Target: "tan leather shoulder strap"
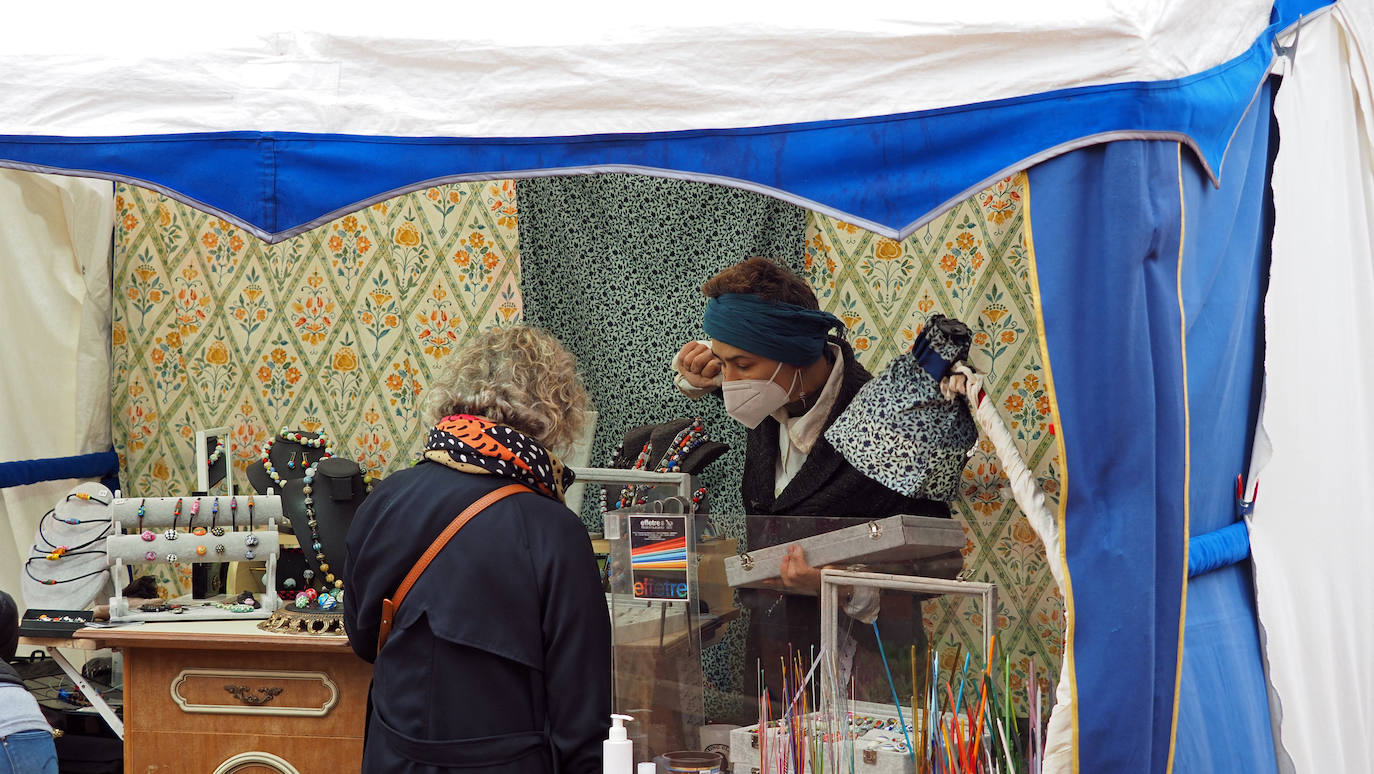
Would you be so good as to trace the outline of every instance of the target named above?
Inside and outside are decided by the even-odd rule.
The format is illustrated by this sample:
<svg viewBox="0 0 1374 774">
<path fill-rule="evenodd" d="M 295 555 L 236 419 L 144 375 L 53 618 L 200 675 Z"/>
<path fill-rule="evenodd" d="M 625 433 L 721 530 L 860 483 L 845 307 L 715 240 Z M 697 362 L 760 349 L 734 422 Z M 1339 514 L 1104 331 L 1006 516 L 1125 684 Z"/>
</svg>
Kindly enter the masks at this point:
<svg viewBox="0 0 1374 774">
<path fill-rule="evenodd" d="M 383 600 L 383 608 L 378 645 L 379 652 L 387 638 L 397 610 L 413 585 L 424 572 L 432 561 L 458 531 L 476 515 L 497 502 L 509 496 L 523 492 L 533 492 L 530 488 L 520 484 L 511 484 L 490 492 L 477 500 L 461 512 L 439 535 L 420 557 L 399 586 L 394 596 Z"/>
</svg>

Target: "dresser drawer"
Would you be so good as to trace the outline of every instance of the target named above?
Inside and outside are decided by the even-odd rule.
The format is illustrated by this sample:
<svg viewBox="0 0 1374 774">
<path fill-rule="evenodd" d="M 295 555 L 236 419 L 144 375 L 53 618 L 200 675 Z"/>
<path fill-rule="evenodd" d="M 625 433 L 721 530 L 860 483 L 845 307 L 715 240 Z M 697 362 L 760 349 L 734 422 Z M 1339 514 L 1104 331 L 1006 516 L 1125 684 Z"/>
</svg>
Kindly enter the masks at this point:
<svg viewBox="0 0 1374 774">
<path fill-rule="evenodd" d="M 349 654 L 332 654 L 248 651 L 132 648 L 125 651 L 126 728 L 129 732 L 154 731 L 212 732 L 220 729 L 257 735 L 362 738 L 371 666 Z"/>
<path fill-rule="evenodd" d="M 296 739 L 279 736 L 238 733 L 237 722 L 220 719 L 227 732 L 129 732 L 126 738 L 125 774 L 169 774 L 173 772 L 189 774 L 344 774 L 361 770 L 362 739 L 321 737 Z"/>
</svg>

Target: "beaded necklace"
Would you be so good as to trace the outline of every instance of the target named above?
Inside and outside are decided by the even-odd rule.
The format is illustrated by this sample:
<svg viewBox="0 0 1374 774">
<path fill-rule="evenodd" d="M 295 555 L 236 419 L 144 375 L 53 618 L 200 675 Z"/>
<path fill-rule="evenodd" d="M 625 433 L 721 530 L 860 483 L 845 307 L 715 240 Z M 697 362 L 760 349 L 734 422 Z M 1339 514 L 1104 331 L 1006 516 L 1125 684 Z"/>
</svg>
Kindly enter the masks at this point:
<svg viewBox="0 0 1374 774">
<path fill-rule="evenodd" d="M 110 523 L 111 519 L 68 520 L 56 516 L 54 508 L 43 515 L 38 524 L 38 534 L 41 540 L 45 543 L 54 551 L 70 552 L 85 548 L 104 538 L 108 535 L 111 528 L 108 526 L 92 539 L 75 547 L 70 548 L 56 544 L 47 538 L 43 530 L 43 520 L 51 515 L 55 520 L 70 524 L 85 523 Z M 34 550 L 39 550 L 36 545 Z"/>
<path fill-rule="evenodd" d="M 660 472 L 676 472 L 680 466 L 681 460 L 710 439 L 702 419 L 698 418 L 677 434 L 669 444 L 655 471 Z M 617 509 L 645 503 L 645 499 L 637 497 L 639 487 L 632 484 L 623 489 L 616 505 Z M 630 469 L 642 470 L 647 467 L 650 454 L 650 443 L 646 443 Z M 700 489 L 692 498 L 694 503 L 699 503 L 704 495 L 704 489 Z M 603 487 L 603 512 L 605 512 L 605 491 Z"/>
<path fill-rule="evenodd" d="M 63 583 L 72 582 L 104 573 L 109 568 L 102 568 L 80 575 L 63 579 L 39 579 L 32 574 L 30 566 L 35 560 L 42 559 L 48 561 L 54 561 L 71 556 L 79 555 L 100 554 L 105 552 L 97 551 L 81 551 L 69 552 L 60 547 L 59 549 L 43 556 L 31 557 L 25 562 L 24 569 L 25 574 L 32 580 L 40 584 L 49 586 Z"/>
<path fill-rule="evenodd" d="M 325 573 L 325 583 L 337 589 L 343 589 L 343 581 L 336 578 L 325 556 L 318 528 L 317 515 L 314 508 L 313 485 L 318 466 L 318 459 L 306 469 L 303 481 L 303 488 L 305 511 L 308 525 L 311 531 L 311 547 L 319 564 L 320 571 Z M 307 579 L 314 577 L 312 572 Z"/>
<path fill-rule="evenodd" d="M 223 455 L 225 448 L 225 443 L 223 438 L 219 438 L 215 449 L 208 458 L 207 463 L 207 467 L 212 467 L 220 460 Z"/>
<path fill-rule="evenodd" d="M 303 437 L 299 431 L 291 431 L 284 427 L 279 435 L 280 439 L 295 443 L 310 448 L 324 448 L 324 455 L 318 459 L 325 459 L 333 456 L 333 448 L 326 433 L 322 431 L 313 439 Z M 266 442 L 260 451 L 260 458 L 270 479 L 277 484 L 279 490 L 285 488 L 286 480 L 278 474 L 270 458 L 270 452 L 279 437 L 273 437 Z M 289 466 L 294 468 L 294 454 Z"/>
</svg>

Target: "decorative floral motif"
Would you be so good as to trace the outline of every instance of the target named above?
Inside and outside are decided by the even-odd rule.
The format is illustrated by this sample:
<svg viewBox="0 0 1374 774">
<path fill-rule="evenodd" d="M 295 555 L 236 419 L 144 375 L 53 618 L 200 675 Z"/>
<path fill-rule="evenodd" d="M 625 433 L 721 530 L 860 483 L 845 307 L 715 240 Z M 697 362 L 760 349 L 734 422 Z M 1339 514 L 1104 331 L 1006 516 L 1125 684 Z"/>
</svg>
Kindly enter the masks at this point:
<svg viewBox="0 0 1374 774">
<path fill-rule="evenodd" d="M 261 364 L 254 374 L 261 384 L 261 394 L 269 407 L 285 406 L 295 394 L 295 387 L 300 381 L 303 374 L 297 366 L 298 359 L 287 351 L 288 342 L 280 339 L 269 353 L 261 356 Z"/>
<path fill-rule="evenodd" d="M 517 221 L 516 189 L 514 181 L 510 180 L 495 181 L 488 185 L 486 201 L 489 209 L 495 217 L 496 225 L 502 228 L 515 230 Z"/>
<path fill-rule="evenodd" d="M 419 368 L 412 366 L 410 358 L 406 358 L 401 361 L 392 363 L 392 372 L 385 379 L 384 384 L 390 395 L 389 404 L 394 410 L 395 415 L 399 417 L 412 416 L 417 401 L 422 391 Z"/>
<path fill-rule="evenodd" d="M 334 322 L 336 305 L 329 297 L 324 278 L 319 272 L 312 272 L 296 300 L 290 306 L 295 316 L 293 324 L 302 341 L 312 346 L 320 344 L 326 337 L 327 331 Z"/>
<path fill-rule="evenodd" d="M 367 257 L 373 247 L 371 239 L 367 236 L 368 226 L 360 221 L 356 215 L 349 215 L 327 226 L 332 233 L 326 243 L 331 258 L 330 262 L 340 280 L 348 284 L 355 281 L 365 266 Z"/>
<path fill-rule="evenodd" d="M 258 270 L 254 267 L 247 271 L 244 278 L 245 283 L 227 308 L 227 312 L 243 335 L 243 342 L 245 349 L 251 349 L 253 336 L 268 319 L 270 301 L 261 282 Z"/>
<path fill-rule="evenodd" d="M 203 249 L 206 264 L 213 274 L 232 274 L 237 266 L 246 243 L 235 226 L 221 219 L 210 219 L 201 231 L 198 241 Z"/>
<path fill-rule="evenodd" d="M 462 325 L 462 320 L 449 314 L 448 307 L 444 302 L 448 295 L 442 286 L 436 286 L 431 292 L 432 301 L 427 311 L 423 310 L 416 313 L 414 328 L 416 336 L 423 348 L 424 353 L 434 360 L 439 361 L 449 354 L 457 343 Z"/>
</svg>

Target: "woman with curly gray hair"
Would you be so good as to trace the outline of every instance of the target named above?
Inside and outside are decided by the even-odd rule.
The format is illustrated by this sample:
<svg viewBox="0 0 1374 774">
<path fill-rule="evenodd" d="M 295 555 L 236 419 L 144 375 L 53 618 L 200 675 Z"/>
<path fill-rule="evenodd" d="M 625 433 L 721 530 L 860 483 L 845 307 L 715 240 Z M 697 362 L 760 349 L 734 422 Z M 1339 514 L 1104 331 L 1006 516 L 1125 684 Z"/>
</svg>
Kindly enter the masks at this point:
<svg viewBox="0 0 1374 774">
<path fill-rule="evenodd" d="M 570 355 L 556 339 L 537 329 L 518 326 L 490 330 L 461 345 L 450 355 L 425 398 L 426 419 L 432 426 L 420 462 L 383 480 L 360 508 L 349 529 L 343 617 L 351 646 L 375 666 L 361 771 L 403 774 L 470 769 L 501 773 L 599 772 L 610 710 L 610 623 L 589 538 L 579 519 L 562 502 L 573 477 L 557 454 L 570 449 L 584 421 L 589 402 Z M 519 492 L 490 504 L 464 525 L 431 560 L 384 628 L 383 607 L 440 533 L 468 506 L 514 483 Z"/>
</svg>

